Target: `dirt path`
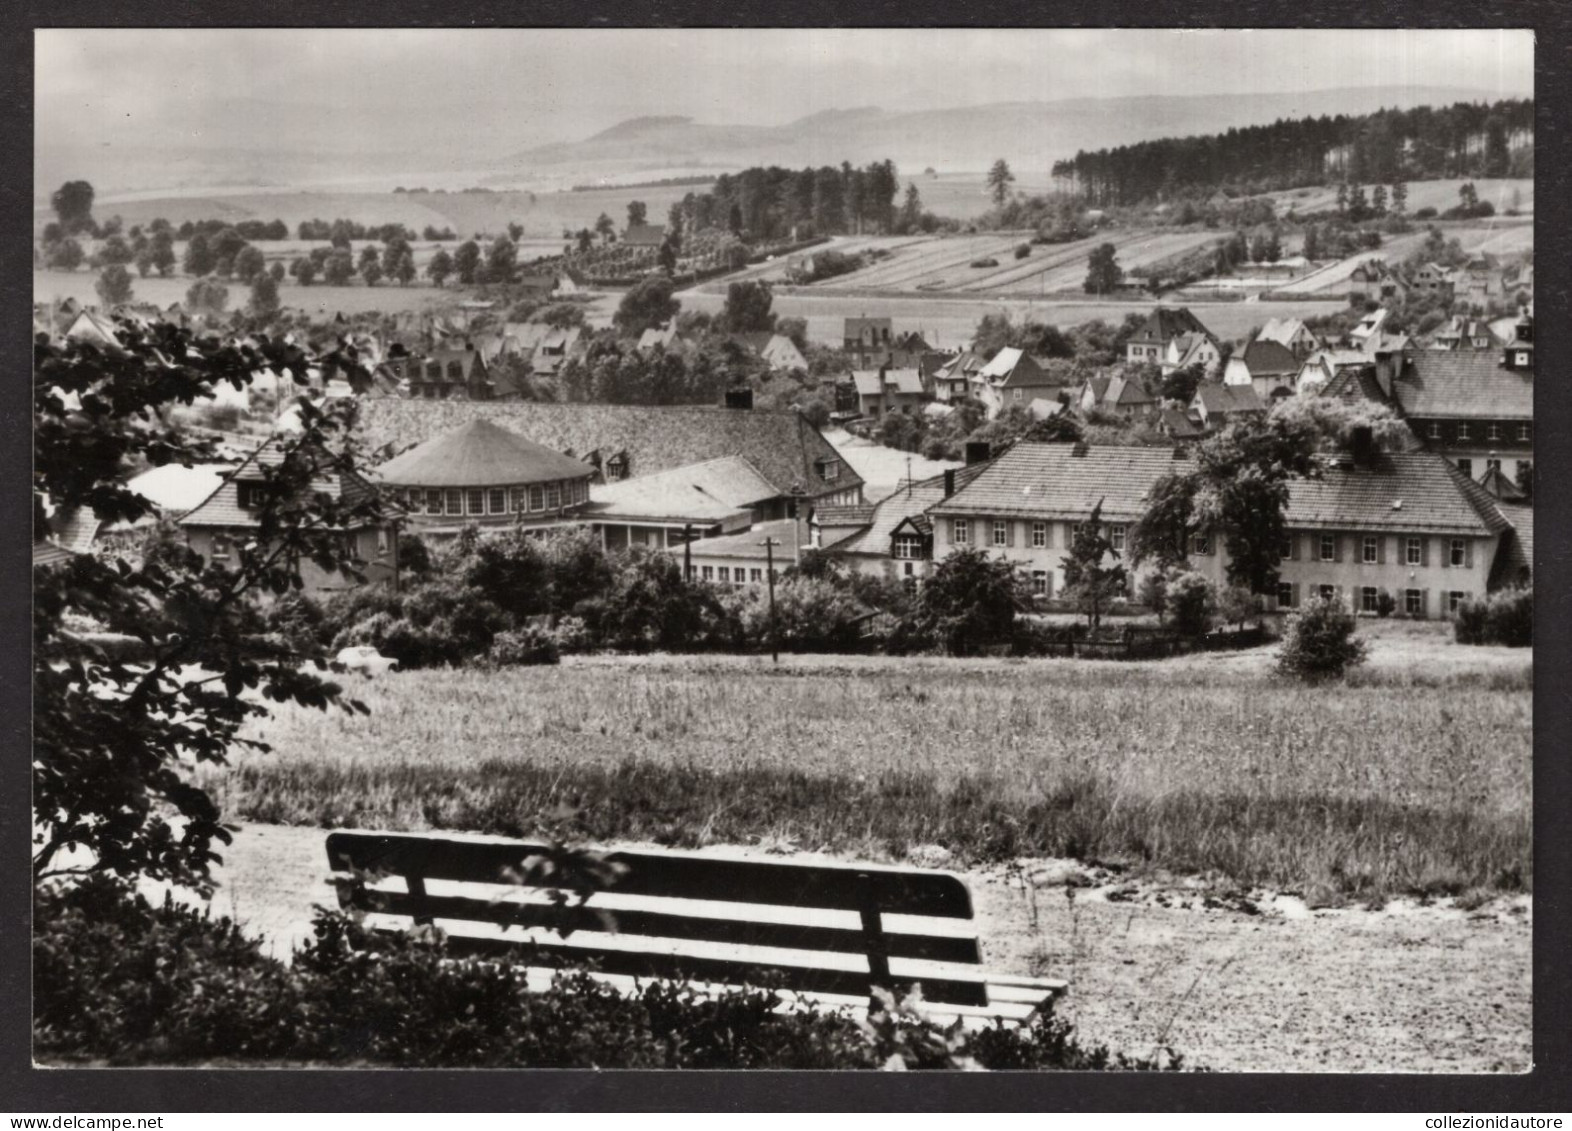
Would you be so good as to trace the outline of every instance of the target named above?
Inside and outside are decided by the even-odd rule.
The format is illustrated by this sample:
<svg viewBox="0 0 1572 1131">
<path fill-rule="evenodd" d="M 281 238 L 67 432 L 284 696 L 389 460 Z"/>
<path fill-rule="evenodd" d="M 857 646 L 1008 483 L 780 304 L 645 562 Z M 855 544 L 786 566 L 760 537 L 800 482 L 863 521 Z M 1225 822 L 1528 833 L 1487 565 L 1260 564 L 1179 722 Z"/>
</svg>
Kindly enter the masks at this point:
<svg viewBox="0 0 1572 1131">
<path fill-rule="evenodd" d="M 988 965 L 1002 971 L 1067 977 L 1072 989 L 1061 1010 L 1084 1038 L 1144 1056 L 1163 1043 L 1181 1051 L 1189 1062 L 1220 1070 L 1470 1072 L 1524 1071 L 1529 1067 L 1531 1032 L 1531 901 L 1501 900 L 1474 911 L 1399 903 L 1382 910 L 1310 910 L 1293 898 L 1256 893 L 1215 899 L 1193 884 L 1128 883 L 1118 876 L 1060 861 L 1036 861 L 1017 871 L 1000 868 L 963 873 L 972 890 Z M 246 825 L 228 852 L 214 911 L 234 916 L 281 958 L 309 936 L 312 904 L 331 904 L 322 829 Z"/>
</svg>

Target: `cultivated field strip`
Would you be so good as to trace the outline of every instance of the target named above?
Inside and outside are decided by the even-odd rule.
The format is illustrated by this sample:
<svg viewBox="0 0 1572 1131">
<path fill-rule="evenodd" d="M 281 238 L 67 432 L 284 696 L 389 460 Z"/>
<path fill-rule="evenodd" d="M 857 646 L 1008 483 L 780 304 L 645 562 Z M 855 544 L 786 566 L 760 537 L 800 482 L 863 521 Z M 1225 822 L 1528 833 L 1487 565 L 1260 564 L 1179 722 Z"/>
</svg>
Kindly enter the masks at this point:
<svg viewBox="0 0 1572 1131">
<path fill-rule="evenodd" d="M 895 258 L 821 284 L 827 289 L 863 288 L 880 289 L 914 289 L 923 282 L 946 277 L 940 273 L 970 270 L 967 264 L 979 258 L 1007 256 L 1024 235 L 1005 237 L 954 237 L 930 240 L 897 253 Z"/>
</svg>

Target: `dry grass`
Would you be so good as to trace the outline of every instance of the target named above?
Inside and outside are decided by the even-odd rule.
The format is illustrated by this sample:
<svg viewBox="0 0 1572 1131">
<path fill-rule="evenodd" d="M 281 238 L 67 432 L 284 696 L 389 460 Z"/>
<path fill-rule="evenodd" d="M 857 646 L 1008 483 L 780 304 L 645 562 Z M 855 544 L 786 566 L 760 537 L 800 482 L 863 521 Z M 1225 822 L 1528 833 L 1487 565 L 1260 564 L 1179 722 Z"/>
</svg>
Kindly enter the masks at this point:
<svg viewBox="0 0 1572 1131">
<path fill-rule="evenodd" d="M 1156 663 L 958 661 L 791 657 L 778 668 L 754 658 L 588 658 L 544 670 L 417 672 L 354 686 L 373 711 L 368 719 L 283 709 L 259 731 L 276 752 L 243 759 L 216 784 L 230 815 L 273 823 L 536 833 L 564 800 L 583 809 L 576 835 L 685 844 L 766 842 L 900 858 L 914 844 L 941 843 L 969 862 L 1043 853 L 1199 873 L 1326 898 L 1530 887 L 1531 660 L 1499 649 L 1461 649 L 1427 628 L 1381 625 L 1372 667 L 1348 684 L 1307 689 L 1272 677 L 1269 651 Z"/>
</svg>

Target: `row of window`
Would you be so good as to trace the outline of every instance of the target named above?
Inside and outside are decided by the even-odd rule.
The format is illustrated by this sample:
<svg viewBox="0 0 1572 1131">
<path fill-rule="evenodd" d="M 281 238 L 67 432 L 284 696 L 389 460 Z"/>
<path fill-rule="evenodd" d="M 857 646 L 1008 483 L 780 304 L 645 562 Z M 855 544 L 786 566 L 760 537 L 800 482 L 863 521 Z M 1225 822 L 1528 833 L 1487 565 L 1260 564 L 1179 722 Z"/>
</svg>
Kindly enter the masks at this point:
<svg viewBox="0 0 1572 1131">
<path fill-rule="evenodd" d="M 765 569 L 760 567 L 734 567 L 705 565 L 698 567 L 690 566 L 688 572 L 689 579 L 693 580 L 696 576 L 705 581 L 714 581 L 722 583 L 737 583 L 760 584 L 764 581 Z M 779 570 L 769 570 L 771 576 L 778 581 L 780 574 Z"/>
<path fill-rule="evenodd" d="M 1474 462 L 1471 458 L 1461 457 L 1455 460 L 1456 467 L 1464 474 L 1470 478 L 1474 478 L 1473 467 Z M 1531 461 L 1521 459 L 1517 460 L 1517 474 L 1521 483 L 1527 476 L 1531 475 L 1532 465 Z M 1485 460 L 1486 474 L 1491 471 L 1500 472 L 1502 468 L 1502 459 L 1492 457 Z"/>
<path fill-rule="evenodd" d="M 1394 591 L 1393 598 L 1395 609 L 1408 616 L 1421 617 L 1429 615 L 1429 590 L 1418 588 L 1405 588 Z M 1382 589 L 1370 585 L 1355 589 L 1353 595 L 1357 603 L 1357 611 L 1373 615 L 1380 613 Z M 1278 604 L 1282 609 L 1299 607 L 1301 590 L 1299 583 L 1279 583 Z M 1447 616 L 1455 616 L 1459 605 L 1471 596 L 1467 591 L 1442 591 L 1443 610 Z M 1328 584 L 1312 586 L 1311 591 L 1322 600 L 1342 604 L 1344 600 L 1342 587 Z"/>
<path fill-rule="evenodd" d="M 1443 565 L 1464 568 L 1473 568 L 1472 541 L 1466 538 L 1443 539 Z M 1429 539 L 1422 536 L 1407 536 L 1398 540 L 1404 564 L 1410 566 L 1429 566 Z M 1359 561 L 1363 564 L 1384 564 L 1386 537 L 1367 533 L 1359 541 Z M 1316 542 L 1317 560 L 1324 562 L 1342 561 L 1340 537 L 1336 534 L 1322 533 Z M 1283 561 L 1296 558 L 1297 542 L 1296 536 L 1290 535 L 1284 538 L 1280 552 Z"/>
<path fill-rule="evenodd" d="M 502 515 L 512 513 L 531 513 L 553 511 L 560 507 L 577 505 L 588 501 L 588 481 L 580 479 L 507 488 L 503 487 L 487 488 L 406 489 L 398 492 L 398 497 L 412 512 L 430 515 L 463 516 Z"/>
<path fill-rule="evenodd" d="M 1510 426 L 1495 422 L 1485 423 L 1483 434 L 1485 439 L 1495 441 L 1504 439 Z M 1472 425 L 1467 421 L 1458 421 L 1455 426 L 1454 438 L 1459 441 L 1466 441 L 1473 438 Z M 1516 439 L 1521 442 L 1531 442 L 1531 424 L 1521 423 L 1516 426 Z M 1438 421 L 1432 421 L 1429 426 L 1429 438 L 1435 440 L 1443 440 L 1443 424 Z"/>
<path fill-rule="evenodd" d="M 1013 523 L 1007 520 L 992 520 L 989 529 L 989 544 L 995 547 L 1009 547 L 1014 545 Z M 1030 547 L 1040 549 L 1052 546 L 1051 524 L 1044 521 L 1030 522 Z M 956 545 L 970 545 L 972 538 L 972 519 L 954 517 L 951 521 L 951 542 Z M 1114 550 L 1123 554 L 1126 547 L 1127 525 L 1120 524 L 1107 526 L 1107 536 Z M 1070 524 L 1070 536 L 1072 543 L 1082 524 Z M 901 558 L 900 544 L 901 538 L 897 538 L 896 556 Z"/>
</svg>

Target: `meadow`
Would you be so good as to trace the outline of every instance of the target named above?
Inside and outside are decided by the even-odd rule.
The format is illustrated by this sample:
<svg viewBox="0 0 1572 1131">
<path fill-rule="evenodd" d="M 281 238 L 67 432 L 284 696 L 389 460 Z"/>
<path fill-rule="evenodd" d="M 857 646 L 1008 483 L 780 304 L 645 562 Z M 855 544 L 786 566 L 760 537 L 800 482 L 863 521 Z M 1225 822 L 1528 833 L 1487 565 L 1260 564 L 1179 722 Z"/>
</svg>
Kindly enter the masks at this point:
<svg viewBox="0 0 1572 1131">
<path fill-rule="evenodd" d="M 1442 625 L 1374 627 L 1374 660 L 1345 684 L 1312 687 L 1284 682 L 1271 672 L 1271 650 L 1147 663 L 817 657 L 639 657 L 574 657 L 553 668 L 399 672 L 376 680 L 345 677 L 372 714 L 358 718 L 283 708 L 254 729 L 275 751 L 244 757 L 209 779 L 228 815 L 250 821 L 325 827 L 452 828 L 525 836 L 552 829 L 589 841 L 636 840 L 690 846 L 724 842 L 902 860 L 916 846 L 941 845 L 965 865 L 1048 855 L 1297 893 L 1321 903 L 1446 894 L 1523 892 L 1531 889 L 1531 659 L 1523 652 L 1452 645 Z"/>
</svg>

